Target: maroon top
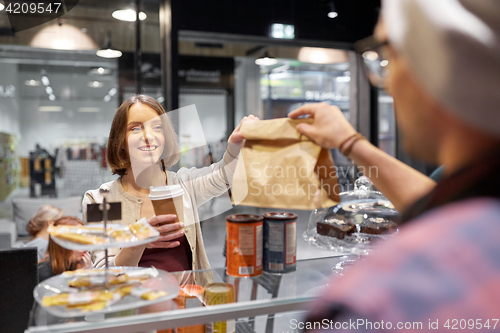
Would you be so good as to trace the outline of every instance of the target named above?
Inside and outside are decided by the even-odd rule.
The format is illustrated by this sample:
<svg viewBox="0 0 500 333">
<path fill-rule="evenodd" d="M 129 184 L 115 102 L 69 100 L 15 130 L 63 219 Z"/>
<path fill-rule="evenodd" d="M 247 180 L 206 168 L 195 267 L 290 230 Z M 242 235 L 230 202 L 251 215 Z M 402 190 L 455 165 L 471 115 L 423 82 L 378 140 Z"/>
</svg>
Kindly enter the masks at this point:
<svg viewBox="0 0 500 333">
<path fill-rule="evenodd" d="M 192 253 L 188 242 L 185 235 L 175 240 L 180 242 L 180 245 L 174 248 L 165 249 L 161 248 L 156 248 L 152 249 L 146 248 L 143 253 L 138 265 L 140 267 L 149 267 L 154 266 L 155 268 L 164 270 L 170 272 L 192 270 Z"/>
</svg>

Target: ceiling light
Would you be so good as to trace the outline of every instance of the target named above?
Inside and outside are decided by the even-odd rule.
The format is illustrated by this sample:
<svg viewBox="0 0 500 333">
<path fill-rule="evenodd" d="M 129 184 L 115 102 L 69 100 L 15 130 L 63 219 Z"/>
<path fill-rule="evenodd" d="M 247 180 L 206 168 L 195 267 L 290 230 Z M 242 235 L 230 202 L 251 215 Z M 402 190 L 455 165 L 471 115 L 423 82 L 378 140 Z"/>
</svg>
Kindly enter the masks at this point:
<svg viewBox="0 0 500 333">
<path fill-rule="evenodd" d="M 259 58 L 255 60 L 255 63 L 260 66 L 270 66 L 274 65 L 278 63 L 278 60 L 274 58 L 265 57 L 263 58 Z"/>
<path fill-rule="evenodd" d="M 100 108 L 98 107 L 81 107 L 77 109 L 79 110 L 77 111 L 82 112 L 100 112 Z"/>
<path fill-rule="evenodd" d="M 60 25 L 60 20 L 58 23 L 47 25 L 36 33 L 30 41 L 30 46 L 38 48 L 60 49 L 65 50 L 95 50 L 99 48 L 94 41 L 89 35 L 82 32 L 81 29 L 69 24 L 64 24 Z"/>
<path fill-rule="evenodd" d="M 45 112 L 59 112 L 63 110 L 64 109 L 60 106 L 40 106 L 38 109 L 38 111 Z"/>
<path fill-rule="evenodd" d="M 161 96 L 157 98 L 157 100 L 159 103 L 163 103 L 165 100 L 163 96 Z"/>
<path fill-rule="evenodd" d="M 271 37 L 279 39 L 294 39 L 295 37 L 294 29 L 295 29 L 293 25 L 276 24 L 272 24 L 271 29 Z"/>
<path fill-rule="evenodd" d="M 316 63 L 327 63 L 327 55 L 321 50 L 315 50 L 310 54 L 311 62 Z"/>
<path fill-rule="evenodd" d="M 266 51 L 263 57 L 260 57 L 255 60 L 255 64 L 259 65 L 260 66 L 270 66 L 274 65 L 278 63 L 278 61 L 276 58 L 272 57 L 270 57 L 267 51 Z"/>
<path fill-rule="evenodd" d="M 29 80 L 24 81 L 24 84 L 28 86 L 38 86 L 42 83 L 41 82 L 33 79 Z"/>
<path fill-rule="evenodd" d="M 109 102 L 111 100 L 111 96 L 107 95 L 104 97 L 104 102 Z"/>
<path fill-rule="evenodd" d="M 136 11 L 133 9 L 128 9 L 124 10 L 117 10 L 112 13 L 112 17 L 119 20 L 124 21 L 132 22 L 136 21 Z M 144 12 L 140 12 L 139 14 L 139 18 L 142 22 L 143 21 L 147 18 L 147 16 Z"/>
<path fill-rule="evenodd" d="M 388 64 L 389 63 L 388 60 L 384 60 L 380 61 L 380 66 L 382 67 L 386 67 Z"/>
<path fill-rule="evenodd" d="M 55 95 L 51 94 L 49 96 L 49 100 L 52 101 L 54 101 L 56 99 Z"/>
<path fill-rule="evenodd" d="M 0 3 L 0 11 L 3 11 L 5 7 L 6 6 L 2 3 Z"/>
<path fill-rule="evenodd" d="M 102 48 L 96 52 L 96 55 L 100 57 L 107 58 L 118 58 L 122 56 L 122 52 L 113 48 L 111 45 L 111 31 L 108 31 L 108 34 L 106 38 Z"/>
<path fill-rule="evenodd" d="M 76 47 L 73 40 L 72 40 L 68 38 L 59 38 L 57 39 L 52 41 L 52 43 L 51 48 L 55 49 L 66 50 L 71 50 L 76 49 Z"/>
<path fill-rule="evenodd" d="M 311 63 L 318 63 L 322 64 L 329 63 L 327 64 L 336 63 L 347 63 L 348 59 L 346 51 L 342 50 L 321 48 L 302 47 L 299 52 L 298 56 L 298 60 L 302 62 Z"/>
<path fill-rule="evenodd" d="M 95 75 L 107 75 L 111 73 L 111 70 L 107 68 L 100 67 L 98 68 L 92 68 L 89 72 L 90 74 Z"/>
<path fill-rule="evenodd" d="M 115 88 L 111 88 L 109 92 L 108 93 L 111 97 L 115 95 L 117 93 L 117 89 Z"/>
<path fill-rule="evenodd" d="M 41 77 L 41 80 L 44 85 L 47 86 L 51 83 L 50 82 L 47 76 L 45 76 L 45 75 Z"/>
<path fill-rule="evenodd" d="M 94 88 L 98 88 L 103 86 L 103 83 L 98 81 L 92 81 L 94 82 L 90 82 L 89 81 L 88 86 Z"/>
<path fill-rule="evenodd" d="M 50 95 L 53 94 L 53 89 L 49 86 L 47 86 L 45 90 L 46 90 L 46 93 Z"/>
<path fill-rule="evenodd" d="M 336 12 L 335 7 L 333 1 L 330 3 L 329 10 L 329 11 L 327 15 L 329 18 L 333 18 L 332 19 L 337 17 L 338 15 L 337 10 Z"/>
<path fill-rule="evenodd" d="M 96 55 L 105 58 L 118 58 L 122 56 L 122 52 L 118 50 L 108 49 L 104 49 L 106 50 L 101 49 L 96 52 Z"/>
</svg>

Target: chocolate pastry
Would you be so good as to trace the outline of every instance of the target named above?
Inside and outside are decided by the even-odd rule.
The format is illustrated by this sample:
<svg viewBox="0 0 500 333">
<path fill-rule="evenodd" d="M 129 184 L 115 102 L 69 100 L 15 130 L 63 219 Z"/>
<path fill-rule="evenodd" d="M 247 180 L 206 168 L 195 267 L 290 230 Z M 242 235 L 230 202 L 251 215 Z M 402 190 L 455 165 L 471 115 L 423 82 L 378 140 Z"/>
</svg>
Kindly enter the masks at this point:
<svg viewBox="0 0 500 333">
<path fill-rule="evenodd" d="M 382 218 L 368 218 L 363 221 L 360 225 L 360 232 L 368 234 L 388 234 L 396 231 L 398 226 L 394 221 L 389 220 Z"/>
<path fill-rule="evenodd" d="M 342 220 L 334 219 L 330 219 L 322 222 L 317 222 L 317 230 L 318 234 L 330 237 L 334 237 L 338 239 L 343 239 L 347 236 L 349 236 L 356 231 L 356 226 L 350 222 L 346 222 Z"/>
</svg>

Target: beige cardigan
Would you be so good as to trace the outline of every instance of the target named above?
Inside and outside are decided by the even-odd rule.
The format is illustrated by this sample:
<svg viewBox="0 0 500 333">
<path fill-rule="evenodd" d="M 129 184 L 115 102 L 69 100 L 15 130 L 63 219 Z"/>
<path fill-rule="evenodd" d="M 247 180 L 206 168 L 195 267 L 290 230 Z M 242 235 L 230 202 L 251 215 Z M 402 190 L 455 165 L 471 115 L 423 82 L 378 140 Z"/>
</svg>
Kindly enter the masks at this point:
<svg viewBox="0 0 500 333">
<path fill-rule="evenodd" d="M 184 212 L 185 235 L 192 251 L 192 270 L 209 269 L 210 265 L 204 247 L 197 208 L 214 197 L 221 196 L 231 185 L 237 159 L 231 156 L 238 156 L 238 149 L 231 144 L 228 149 L 231 153 L 226 152 L 221 161 L 204 168 L 182 168 L 176 173 L 168 171 L 167 176 L 168 185 L 180 184 L 185 191 L 183 196 Z M 120 178 L 106 184 L 111 189 L 106 199 L 110 202 L 122 201 L 122 220 L 111 222 L 126 225 L 134 223 L 140 218 L 140 210 L 143 200 L 133 196 L 124 190 Z M 86 221 L 86 205 L 92 203 L 102 203 L 103 199 L 98 189 L 87 191 L 83 199 L 82 206 L 84 221 Z M 104 250 L 92 253 L 94 267 L 101 267 L 105 265 Z M 108 262 L 111 266 L 115 265 L 114 258 L 120 249 L 108 249 Z"/>
</svg>

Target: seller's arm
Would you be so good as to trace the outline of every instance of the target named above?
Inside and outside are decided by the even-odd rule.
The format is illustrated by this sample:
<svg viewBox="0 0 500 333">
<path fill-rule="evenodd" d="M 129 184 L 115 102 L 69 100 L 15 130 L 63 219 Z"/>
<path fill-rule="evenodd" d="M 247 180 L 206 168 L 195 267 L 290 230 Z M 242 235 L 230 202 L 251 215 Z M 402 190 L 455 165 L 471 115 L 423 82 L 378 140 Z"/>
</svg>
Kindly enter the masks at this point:
<svg viewBox="0 0 500 333">
<path fill-rule="evenodd" d="M 378 172 L 371 172 L 367 175 L 378 189 L 393 203 L 397 210 L 401 212 L 418 199 L 427 193 L 435 186 L 435 182 L 428 177 L 379 149 L 366 140 L 357 140 L 353 145 L 348 157 L 362 169 L 373 171 L 373 166 L 377 167 Z M 356 131 L 343 115 L 339 108 L 325 103 L 305 105 L 289 114 L 289 117 L 295 119 L 305 114 L 314 119 L 313 124 L 297 124 L 297 130 L 312 139 L 324 148 L 338 148 L 345 140 L 354 135 Z"/>
</svg>

